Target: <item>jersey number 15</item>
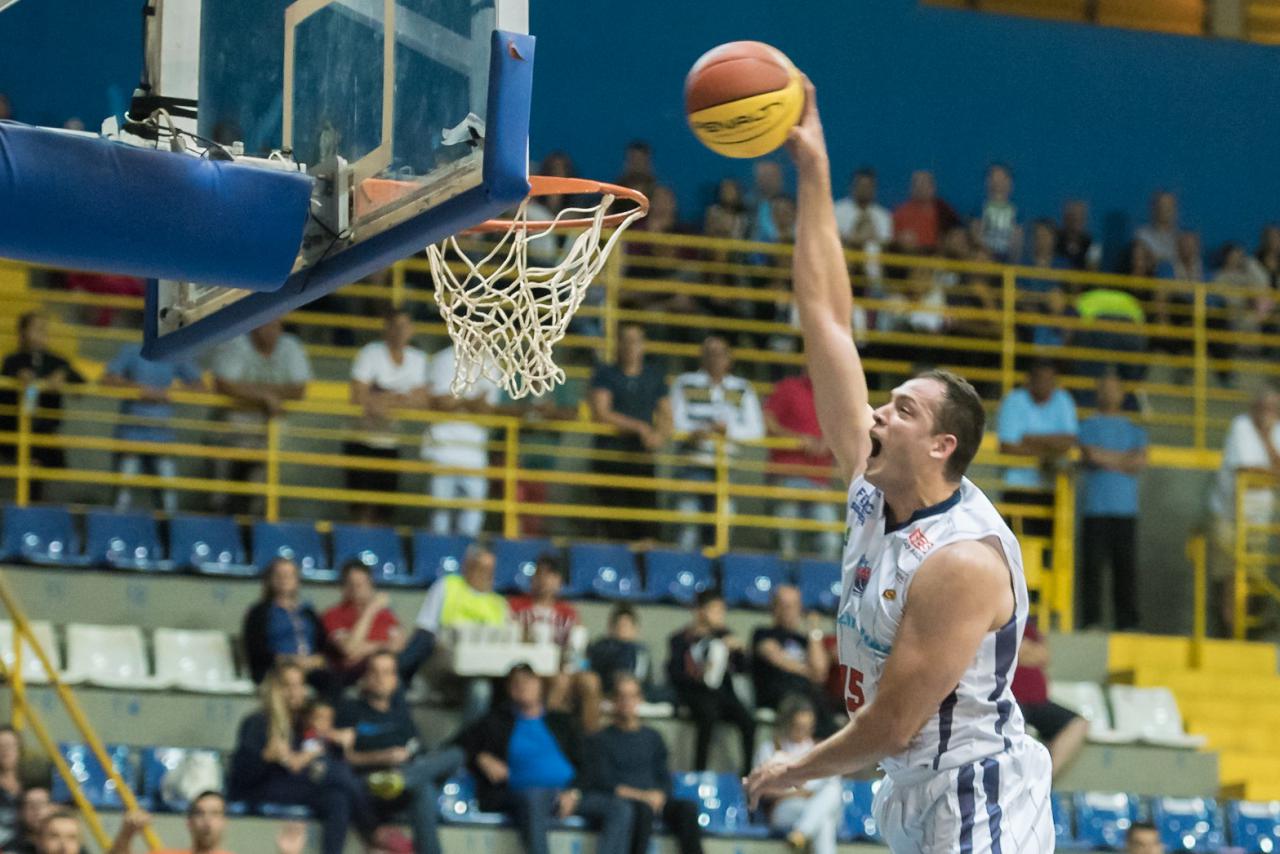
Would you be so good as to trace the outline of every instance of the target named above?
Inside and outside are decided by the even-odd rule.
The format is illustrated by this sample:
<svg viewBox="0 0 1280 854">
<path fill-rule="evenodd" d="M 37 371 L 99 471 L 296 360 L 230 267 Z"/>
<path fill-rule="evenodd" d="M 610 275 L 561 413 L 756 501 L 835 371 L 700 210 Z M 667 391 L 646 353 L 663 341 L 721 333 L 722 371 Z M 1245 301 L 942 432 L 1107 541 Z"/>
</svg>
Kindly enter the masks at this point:
<svg viewBox="0 0 1280 854">
<path fill-rule="evenodd" d="M 864 676 L 862 672 L 844 665 L 840 665 L 841 681 L 844 687 L 845 706 L 848 714 L 852 715 L 865 703 L 865 699 L 862 686 Z"/>
</svg>

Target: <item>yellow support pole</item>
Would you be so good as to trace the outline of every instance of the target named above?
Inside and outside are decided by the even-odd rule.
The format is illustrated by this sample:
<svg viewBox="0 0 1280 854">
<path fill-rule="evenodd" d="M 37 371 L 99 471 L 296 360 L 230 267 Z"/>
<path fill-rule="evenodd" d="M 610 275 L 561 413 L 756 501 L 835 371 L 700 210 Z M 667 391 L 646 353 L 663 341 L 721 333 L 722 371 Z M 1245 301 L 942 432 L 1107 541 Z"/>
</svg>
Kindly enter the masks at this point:
<svg viewBox="0 0 1280 854">
<path fill-rule="evenodd" d="M 724 554 L 729 550 L 730 540 L 730 495 L 728 442 L 721 436 L 717 436 L 715 444 L 715 466 L 716 488 L 715 525 L 715 549 L 717 554 Z"/>
<path fill-rule="evenodd" d="M 1190 538 L 1187 543 L 1187 554 L 1192 563 L 1193 575 L 1193 628 L 1189 654 L 1189 665 L 1196 670 L 1203 666 L 1203 651 L 1206 634 L 1207 612 L 1207 553 L 1206 538 L 1202 533 Z"/>
<path fill-rule="evenodd" d="M 405 301 L 405 291 L 406 287 L 405 282 L 405 265 L 403 261 L 398 261 L 392 266 L 391 273 L 391 302 L 394 307 L 399 307 L 404 305 Z"/>
<path fill-rule="evenodd" d="M 1208 369 L 1207 320 L 1206 288 L 1202 283 L 1195 286 L 1194 307 L 1194 375 L 1193 398 L 1193 440 L 1195 449 L 1204 449 L 1206 444 Z"/>
<path fill-rule="evenodd" d="M 1014 269 L 1006 267 L 1002 272 L 1001 353 L 1001 375 L 1002 397 L 1011 392 L 1016 383 L 1016 326 L 1015 322 L 1016 304 L 1016 277 Z"/>
<path fill-rule="evenodd" d="M 27 403 L 27 392 L 24 386 L 18 413 L 18 431 L 16 455 L 17 474 L 15 496 L 15 503 L 20 507 L 27 507 L 30 501 L 31 473 L 31 446 L 30 442 L 32 427 L 31 408 Z"/>
<path fill-rule="evenodd" d="M 279 522 L 280 484 L 280 440 L 281 430 L 279 417 L 270 417 L 267 423 L 266 497 L 266 517 L 268 522 Z"/>
<path fill-rule="evenodd" d="M 1064 469 L 1057 472 L 1054 487 L 1054 512 L 1052 552 L 1053 556 L 1052 576 L 1054 589 L 1054 602 L 1058 617 L 1057 630 L 1071 633 L 1074 628 L 1074 577 L 1075 563 L 1074 552 L 1075 530 L 1075 490 L 1072 472 Z"/>
<path fill-rule="evenodd" d="M 503 537 L 514 538 L 519 537 L 519 503 L 517 497 L 518 484 L 517 473 L 519 466 L 519 419 L 511 419 L 505 427 L 505 448 L 506 464 L 504 468 L 503 507 Z"/>
<path fill-rule="evenodd" d="M 15 730 L 21 732 L 25 728 L 26 688 L 23 672 L 23 639 L 20 633 L 15 632 L 13 636 L 14 652 L 14 660 L 10 678 L 11 687 L 14 698 L 11 720 L 11 724 Z"/>
<path fill-rule="evenodd" d="M 1246 629 L 1248 590 L 1247 553 L 1247 538 L 1248 528 L 1244 512 L 1245 503 L 1244 499 L 1249 480 L 1249 473 L 1240 471 L 1236 476 L 1235 493 L 1235 513 L 1234 526 L 1235 530 L 1233 554 L 1234 560 L 1233 574 L 1232 605 L 1233 620 L 1232 635 L 1237 640 L 1245 639 Z"/>
</svg>

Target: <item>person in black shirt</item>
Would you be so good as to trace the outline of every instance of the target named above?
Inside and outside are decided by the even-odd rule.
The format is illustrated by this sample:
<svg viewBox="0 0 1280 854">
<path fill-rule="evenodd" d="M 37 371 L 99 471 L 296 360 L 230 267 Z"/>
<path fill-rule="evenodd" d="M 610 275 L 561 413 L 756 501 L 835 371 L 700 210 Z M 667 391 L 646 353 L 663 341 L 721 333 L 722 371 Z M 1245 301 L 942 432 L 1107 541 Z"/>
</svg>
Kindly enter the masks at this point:
<svg viewBox="0 0 1280 854">
<path fill-rule="evenodd" d="M 641 684 L 632 674 L 623 672 L 615 675 L 613 682 L 614 723 L 590 738 L 587 743 L 588 768 L 585 785 L 587 789 L 613 795 L 631 802 L 635 813 L 635 821 L 631 839 L 630 854 L 645 854 L 648 850 L 655 817 L 660 818 L 677 840 L 680 854 L 702 854 L 698 804 L 671 798 L 671 781 L 667 748 L 661 736 L 655 729 L 642 725 L 638 716 L 638 708 L 643 699 Z"/>
<path fill-rule="evenodd" d="M 670 637 L 667 667 L 668 681 L 674 689 L 680 704 L 689 709 L 696 728 L 695 770 L 706 770 L 713 729 L 717 721 L 728 721 L 738 728 L 741 737 L 744 777 L 749 772 L 754 748 L 755 720 L 735 694 L 730 675 L 745 670 L 745 656 L 742 642 L 725 626 L 726 608 L 722 595 L 713 591 L 702 591 L 695 601 L 694 617 L 690 624 Z"/>
<path fill-rule="evenodd" d="M 599 676 L 604 694 L 612 693 L 616 676 L 620 673 L 625 673 L 637 679 L 647 695 L 651 685 L 652 678 L 650 657 L 646 646 L 639 641 L 639 618 L 634 608 L 624 603 L 613 605 L 608 620 L 608 633 L 606 637 L 595 640 L 589 646 L 586 653 L 590 668 Z"/>
<path fill-rule="evenodd" d="M 49 789 L 43 786 L 33 786 L 27 788 L 20 796 L 17 829 L 14 839 L 2 849 L 11 854 L 37 854 L 37 836 L 42 823 L 52 808 Z"/>
<path fill-rule="evenodd" d="M 360 682 L 361 697 L 347 703 L 338 711 L 337 726 L 354 730 L 354 741 L 346 757 L 357 772 L 363 774 L 376 798 L 376 811 L 386 817 L 407 807 L 410 817 L 416 854 L 440 854 L 441 850 L 436 827 L 440 781 L 461 767 L 465 756 L 460 748 L 453 746 L 430 752 L 425 751 L 400 690 L 396 655 L 384 650 L 373 654 L 367 661 L 365 672 Z"/>
<path fill-rule="evenodd" d="M 824 738 L 834 732 L 836 727 L 825 701 L 824 686 L 830 670 L 830 657 L 824 645 L 824 633 L 816 625 L 805 631 L 800 591 L 793 585 L 776 586 L 772 599 L 773 624 L 756 629 L 752 637 L 752 674 L 757 706 L 776 710 L 787 695 L 796 694 L 808 698 L 816 711 L 818 738 Z"/>
<path fill-rule="evenodd" d="M 658 364 L 645 362 L 645 331 L 639 324 L 627 323 L 619 329 L 618 364 L 598 366 L 591 380 L 588 399 L 594 421 L 615 428 L 617 434 L 595 436 L 595 448 L 607 456 L 592 463 L 595 474 L 651 478 L 655 476 L 652 454 L 670 439 L 672 419 L 665 372 Z M 601 505 L 653 510 L 656 506 L 656 493 L 650 488 L 609 488 L 598 489 L 598 501 Z M 602 534 L 608 537 L 634 541 L 654 538 L 656 531 L 654 522 L 606 520 Z"/>
<path fill-rule="evenodd" d="M 62 387 L 67 384 L 84 383 L 84 379 L 67 360 L 47 349 L 48 322 L 44 315 L 37 312 L 29 312 L 20 316 L 17 323 L 19 345 L 17 351 L 6 356 L 0 366 L 0 375 L 13 379 L 24 385 L 40 382 L 44 386 L 36 397 L 34 389 L 25 393 L 33 395 L 35 406 L 42 410 L 61 410 L 63 406 Z M 65 453 L 61 447 L 33 446 L 30 453 L 33 463 L 44 468 L 66 468 Z M 31 433 L 47 435 L 58 431 L 62 418 L 44 416 L 31 419 Z M 4 388 L 0 393 L 0 411 L 10 410 L 19 403 L 19 392 Z M 1 415 L 0 432 L 15 431 L 18 426 L 17 415 Z M 16 459 L 16 448 L 10 445 L 0 446 L 0 456 L 7 461 Z M 40 500 L 42 483 L 32 481 L 31 499 Z"/>
</svg>

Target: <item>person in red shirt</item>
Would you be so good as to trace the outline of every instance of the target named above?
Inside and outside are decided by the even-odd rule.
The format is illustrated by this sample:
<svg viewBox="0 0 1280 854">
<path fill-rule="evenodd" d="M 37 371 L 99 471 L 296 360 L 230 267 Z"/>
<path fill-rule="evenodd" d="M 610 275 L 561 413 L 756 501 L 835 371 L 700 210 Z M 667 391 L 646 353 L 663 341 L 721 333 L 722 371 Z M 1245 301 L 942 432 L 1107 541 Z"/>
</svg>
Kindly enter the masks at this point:
<svg viewBox="0 0 1280 854">
<path fill-rule="evenodd" d="M 817 416 L 812 381 L 806 373 L 788 377 L 778 382 L 763 408 L 767 436 L 797 439 L 802 443 L 800 448 L 774 448 L 769 451 L 769 468 L 773 485 L 786 488 L 811 490 L 829 488 L 834 458 L 823 439 Z M 833 523 L 839 522 L 841 504 L 823 501 L 805 501 L 803 515 L 812 520 Z M 841 545 L 840 533 L 833 530 L 816 533 L 816 551 L 826 559 L 836 559 Z M 779 548 L 785 558 L 794 558 L 799 546 L 799 533 L 790 527 L 779 530 Z M 800 501 L 788 500 L 780 503 L 776 511 L 779 517 L 796 518 L 802 515 Z"/>
<path fill-rule="evenodd" d="M 947 203 L 936 196 L 936 184 L 933 174 L 925 169 L 912 173 L 910 197 L 893 211 L 893 231 L 896 241 L 904 245 L 927 251 L 938 247 L 941 236 L 955 225 L 960 224 L 960 218 Z"/>
<path fill-rule="evenodd" d="M 353 684 L 360 676 L 369 657 L 377 652 L 388 651 L 397 656 L 402 685 L 407 687 L 418 668 L 429 655 L 432 647 L 429 636 L 423 632 L 407 633 L 389 606 L 388 594 L 376 590 L 368 566 L 353 559 L 344 565 L 340 574 L 342 600 L 322 614 L 322 622 L 330 641 L 334 656 L 333 667 L 340 675 L 344 684 Z"/>
<path fill-rule="evenodd" d="M 1026 722 L 1032 726 L 1051 754 L 1054 780 L 1058 779 L 1084 747 L 1089 728 L 1088 721 L 1066 708 L 1052 702 L 1049 698 L 1047 677 L 1046 673 L 1050 658 L 1049 647 L 1032 619 L 1028 619 L 1012 684 L 1012 691 L 1019 704 Z"/>
</svg>

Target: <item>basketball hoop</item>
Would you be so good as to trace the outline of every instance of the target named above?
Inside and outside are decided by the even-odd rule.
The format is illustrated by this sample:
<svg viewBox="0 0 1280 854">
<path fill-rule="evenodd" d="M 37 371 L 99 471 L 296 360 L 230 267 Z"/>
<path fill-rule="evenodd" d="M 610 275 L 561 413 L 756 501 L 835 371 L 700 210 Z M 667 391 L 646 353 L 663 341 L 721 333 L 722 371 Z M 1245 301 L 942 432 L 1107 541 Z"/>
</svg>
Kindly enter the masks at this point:
<svg viewBox="0 0 1280 854">
<path fill-rule="evenodd" d="M 483 376 L 503 388 L 513 399 L 543 394 L 565 381 L 564 371 L 556 365 L 551 349 L 565 336 L 570 322 L 623 230 L 648 212 L 648 199 L 637 190 L 592 180 L 530 176 L 531 191 L 511 219 L 492 219 L 427 248 L 437 304 L 455 347 L 456 369 L 450 390 L 460 396 Z M 599 195 L 599 203 L 564 207 L 551 218 L 536 200 L 548 196 L 575 196 Z M 458 236 L 475 239 L 480 245 L 467 250 L 459 242 Z M 496 246 L 484 241 L 498 235 Z"/>
</svg>

